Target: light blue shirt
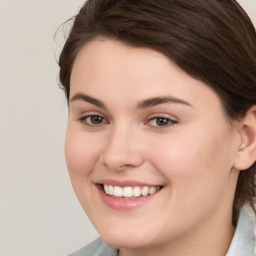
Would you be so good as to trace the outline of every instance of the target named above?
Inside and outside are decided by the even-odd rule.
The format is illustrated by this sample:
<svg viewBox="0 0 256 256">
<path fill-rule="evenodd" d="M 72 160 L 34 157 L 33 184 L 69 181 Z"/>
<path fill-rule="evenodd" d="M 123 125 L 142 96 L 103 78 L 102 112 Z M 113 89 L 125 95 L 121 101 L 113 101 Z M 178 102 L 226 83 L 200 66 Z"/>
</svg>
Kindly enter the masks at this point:
<svg viewBox="0 0 256 256">
<path fill-rule="evenodd" d="M 241 209 L 239 218 L 235 233 L 231 243 L 230 247 L 226 256 L 254 256 L 254 236 L 253 223 L 250 218 L 245 211 Z M 109 246 L 100 238 L 97 239 L 80 250 L 68 256 L 118 256 L 118 249 Z"/>
<path fill-rule="evenodd" d="M 247 214 L 243 209 L 241 209 L 239 217 L 238 224 L 236 228 L 235 234 L 232 240 L 230 247 L 226 256 L 254 256 L 254 236 L 253 223 L 249 216 Z"/>
</svg>

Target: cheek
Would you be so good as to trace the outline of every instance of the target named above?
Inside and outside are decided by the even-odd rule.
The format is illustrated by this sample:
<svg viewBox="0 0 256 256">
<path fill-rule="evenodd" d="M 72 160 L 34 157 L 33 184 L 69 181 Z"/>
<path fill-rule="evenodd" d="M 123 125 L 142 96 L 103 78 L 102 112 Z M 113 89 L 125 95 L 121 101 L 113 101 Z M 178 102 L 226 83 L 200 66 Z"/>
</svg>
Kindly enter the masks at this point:
<svg viewBox="0 0 256 256">
<path fill-rule="evenodd" d="M 154 142 L 152 148 L 151 155 L 155 163 L 161 171 L 167 178 L 171 185 L 180 189 L 185 193 L 193 191 L 202 191 L 202 189 L 210 189 L 210 187 L 215 187 L 224 182 L 222 178 L 228 178 L 228 174 L 230 170 L 231 163 L 230 147 L 226 133 L 222 132 L 208 130 L 190 129 L 189 131 L 176 133 L 172 135 L 168 138 L 164 138 L 162 142 Z"/>
<path fill-rule="evenodd" d="M 98 159 L 99 145 L 93 136 L 88 135 L 79 129 L 75 129 L 70 125 L 67 130 L 65 142 L 65 151 L 66 161 L 72 185 L 75 192 L 80 203 L 86 212 L 88 213 L 90 209 L 95 208 L 92 204 L 93 200 L 93 193 L 92 193 L 94 186 L 92 182 L 92 174 L 96 163 Z"/>
<path fill-rule="evenodd" d="M 76 176 L 79 178 L 83 177 L 87 177 L 92 171 L 94 165 L 98 158 L 98 145 L 96 141 L 90 136 L 85 136 L 82 131 L 73 131 L 72 128 L 68 128 L 66 135 L 65 146 L 65 153 L 67 165 L 71 178 Z"/>
<path fill-rule="evenodd" d="M 228 190 L 227 186 L 229 183 L 229 168 L 227 163 L 228 155 L 227 145 L 225 149 L 225 141 L 221 136 L 212 134 L 206 141 L 205 134 L 201 133 L 199 137 L 191 133 L 187 133 L 187 135 L 179 136 L 174 136 L 170 141 L 166 140 L 161 146 L 157 143 L 153 144 L 154 153 L 152 149 L 151 154 L 154 164 L 166 179 L 170 188 L 168 196 L 170 199 L 168 205 L 171 210 L 176 209 L 177 214 L 194 221 L 198 220 L 198 216 L 205 216 L 214 210 L 219 204 L 220 198 L 224 197 Z M 186 215 L 190 211 L 190 218 Z M 195 205 L 197 209 L 195 212 Z"/>
</svg>

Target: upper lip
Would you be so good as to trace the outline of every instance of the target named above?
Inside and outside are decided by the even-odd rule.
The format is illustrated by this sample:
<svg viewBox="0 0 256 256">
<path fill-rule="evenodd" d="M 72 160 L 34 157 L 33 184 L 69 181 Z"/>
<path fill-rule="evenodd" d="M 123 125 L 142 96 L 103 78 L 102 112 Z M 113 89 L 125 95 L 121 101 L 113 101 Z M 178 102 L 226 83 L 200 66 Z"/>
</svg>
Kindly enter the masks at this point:
<svg viewBox="0 0 256 256">
<path fill-rule="evenodd" d="M 151 187 L 154 186 L 154 187 L 158 186 L 162 186 L 164 185 L 156 184 L 152 184 L 138 181 L 128 180 L 117 180 L 107 179 L 103 179 L 105 180 L 100 180 L 94 183 L 99 184 L 104 184 L 109 185 L 122 187 L 131 186 L 147 186 Z"/>
</svg>

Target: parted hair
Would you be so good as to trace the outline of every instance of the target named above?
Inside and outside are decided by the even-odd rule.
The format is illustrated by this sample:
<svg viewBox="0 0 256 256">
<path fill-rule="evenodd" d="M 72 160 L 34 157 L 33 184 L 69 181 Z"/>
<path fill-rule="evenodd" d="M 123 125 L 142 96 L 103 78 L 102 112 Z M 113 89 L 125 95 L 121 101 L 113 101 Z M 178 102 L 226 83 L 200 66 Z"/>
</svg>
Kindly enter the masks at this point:
<svg viewBox="0 0 256 256">
<path fill-rule="evenodd" d="M 87 42 L 99 38 L 107 38 L 117 40 L 136 47 L 145 47 L 153 49 L 162 53 L 170 59 L 189 75 L 203 82 L 215 91 L 221 100 L 226 117 L 230 120 L 238 120 L 244 117 L 249 108 L 256 104 L 256 34 L 255 29 L 249 17 L 235 0 L 123 0 L 87 0 L 73 20 L 73 24 L 61 53 L 59 60 L 60 71 L 59 76 L 61 85 L 64 90 L 68 101 L 70 93 L 70 78 L 74 61 L 79 51 Z M 233 225 L 236 225 L 240 208 L 248 204 L 255 211 L 254 202 L 256 194 L 255 176 L 256 172 L 256 161 L 250 168 L 239 173 L 233 205 Z"/>
</svg>

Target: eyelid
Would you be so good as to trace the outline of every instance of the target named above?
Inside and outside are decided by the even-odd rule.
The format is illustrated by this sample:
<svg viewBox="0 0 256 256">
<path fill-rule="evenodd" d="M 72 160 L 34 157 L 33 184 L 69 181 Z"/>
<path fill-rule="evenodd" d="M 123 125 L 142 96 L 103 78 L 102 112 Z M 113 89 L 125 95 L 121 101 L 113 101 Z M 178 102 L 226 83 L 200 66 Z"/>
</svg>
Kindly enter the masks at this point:
<svg viewBox="0 0 256 256">
<path fill-rule="evenodd" d="M 148 116 L 145 121 L 144 124 L 152 128 L 153 129 L 158 129 L 158 130 L 162 129 L 166 129 L 171 127 L 177 124 L 179 122 L 178 121 L 177 117 L 171 116 L 169 114 L 155 113 L 153 114 Z M 99 128 L 108 124 L 110 124 L 110 121 L 108 117 L 107 117 L 103 114 L 96 111 L 90 111 L 86 112 L 83 112 L 77 119 L 82 125 L 87 127 L 90 128 Z M 168 121 L 168 123 L 162 125 L 152 124 L 153 120 L 157 120 L 158 119 L 164 119 Z M 102 118 L 102 122 L 97 123 L 93 123 L 89 121 L 87 121 L 88 118 L 92 118 L 93 117 L 98 117 Z"/>
<path fill-rule="evenodd" d="M 89 114 L 85 114 L 78 118 L 78 121 L 82 123 L 84 125 L 90 127 L 98 127 L 109 123 L 108 121 L 103 115 L 95 113 L 89 113 L 91 114 L 87 113 Z M 87 117 L 88 118 L 92 118 L 93 117 L 98 117 L 102 118 L 103 122 L 99 123 L 100 124 L 95 124 L 86 122 Z"/>
<path fill-rule="evenodd" d="M 148 125 L 155 129 L 166 129 L 172 127 L 172 126 L 177 124 L 178 122 L 179 121 L 175 118 L 168 116 L 159 114 L 151 117 L 150 117 L 146 123 Z M 154 120 L 156 120 L 157 119 L 165 119 L 169 121 L 169 123 L 165 125 L 150 125 L 150 122 Z"/>
</svg>

